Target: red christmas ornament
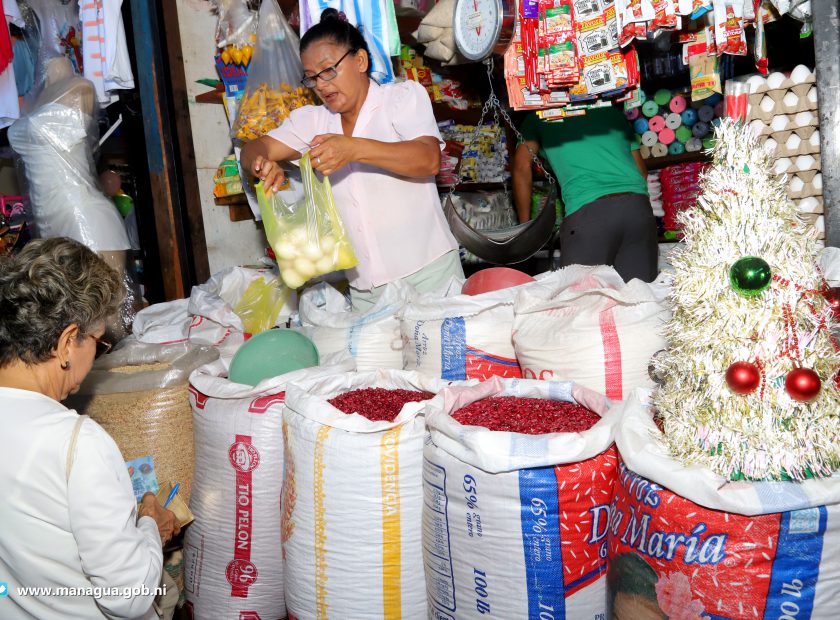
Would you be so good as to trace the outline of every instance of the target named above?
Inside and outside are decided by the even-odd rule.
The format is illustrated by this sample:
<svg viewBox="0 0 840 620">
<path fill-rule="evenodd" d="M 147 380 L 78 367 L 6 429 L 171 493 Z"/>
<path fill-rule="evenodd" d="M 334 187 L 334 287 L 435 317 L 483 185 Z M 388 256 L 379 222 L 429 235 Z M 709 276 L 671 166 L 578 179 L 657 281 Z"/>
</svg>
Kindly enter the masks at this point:
<svg viewBox="0 0 840 620">
<path fill-rule="evenodd" d="M 832 308 L 835 319 L 840 320 L 840 287 L 830 287 L 824 294 L 825 298 Z"/>
<path fill-rule="evenodd" d="M 749 362 L 742 361 L 733 363 L 728 369 L 726 373 L 726 381 L 731 390 L 738 394 L 745 395 L 751 393 L 757 389 L 760 383 L 761 377 L 760 372 L 756 365 Z"/>
<path fill-rule="evenodd" d="M 802 368 L 796 368 L 788 373 L 785 383 L 786 392 L 795 400 L 804 402 L 812 400 L 819 394 L 821 387 L 821 381 L 817 373 L 810 369 Z"/>
</svg>

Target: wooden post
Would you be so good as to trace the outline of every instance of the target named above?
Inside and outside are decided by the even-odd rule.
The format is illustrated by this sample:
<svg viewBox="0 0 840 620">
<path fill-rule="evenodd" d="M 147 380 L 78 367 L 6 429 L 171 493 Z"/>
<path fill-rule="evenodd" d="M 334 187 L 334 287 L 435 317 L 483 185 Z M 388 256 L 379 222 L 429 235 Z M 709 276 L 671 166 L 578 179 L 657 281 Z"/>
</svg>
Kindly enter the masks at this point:
<svg viewBox="0 0 840 620">
<path fill-rule="evenodd" d="M 174 2 L 163 0 L 164 25 L 158 17 L 159 0 L 130 0 L 139 87 L 156 231 L 158 238 L 160 260 L 165 296 L 167 300 L 185 298 L 196 281 L 205 281 L 209 275 L 206 246 L 188 112 L 183 116 L 187 102 L 177 18 L 166 15 L 175 12 Z"/>
</svg>

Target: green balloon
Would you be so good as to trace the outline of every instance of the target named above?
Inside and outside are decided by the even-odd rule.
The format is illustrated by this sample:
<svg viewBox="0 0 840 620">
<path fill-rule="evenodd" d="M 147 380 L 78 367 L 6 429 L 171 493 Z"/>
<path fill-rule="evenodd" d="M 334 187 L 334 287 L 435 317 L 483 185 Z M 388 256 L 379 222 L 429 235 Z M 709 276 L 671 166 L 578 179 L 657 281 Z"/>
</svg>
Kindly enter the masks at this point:
<svg viewBox="0 0 840 620">
<path fill-rule="evenodd" d="M 772 271 L 769 264 L 761 258 L 752 256 L 747 256 L 739 259 L 731 266 L 729 274 L 731 287 L 737 292 L 746 297 L 758 296 L 769 287 L 772 279 Z"/>
<path fill-rule="evenodd" d="M 268 330 L 254 336 L 241 346 L 235 355 L 230 366 L 229 379 L 236 383 L 255 386 L 262 380 L 319 365 L 319 353 L 311 340 L 299 332 L 284 328 Z"/>
</svg>

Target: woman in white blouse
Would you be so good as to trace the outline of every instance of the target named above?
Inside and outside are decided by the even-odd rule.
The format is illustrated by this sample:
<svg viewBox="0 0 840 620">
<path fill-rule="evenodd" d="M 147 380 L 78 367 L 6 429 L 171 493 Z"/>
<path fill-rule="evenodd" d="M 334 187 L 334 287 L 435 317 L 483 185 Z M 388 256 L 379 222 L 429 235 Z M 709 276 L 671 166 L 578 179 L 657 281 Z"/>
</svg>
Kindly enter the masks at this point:
<svg viewBox="0 0 840 620">
<path fill-rule="evenodd" d="M 115 442 L 98 424 L 63 406 L 60 402 L 78 389 L 97 355 L 111 347 L 103 341 L 106 321 L 117 312 L 124 289 L 118 274 L 86 246 L 65 237 L 32 241 L 15 257 L 0 258 L 0 419 L 4 449 L 0 450 L 0 586 L 0 618 L 6 620 L 24 618 L 53 619 L 82 618 L 156 618 L 151 606 L 162 575 L 162 547 L 180 527 L 173 513 L 160 506 L 152 493 L 145 496 L 138 511 L 125 463 Z"/>
<path fill-rule="evenodd" d="M 434 180 L 439 168 L 442 142 L 426 90 L 415 81 L 380 85 L 369 78 L 370 56 L 363 35 L 333 9 L 324 10 L 320 21 L 302 36 L 300 48 L 304 71 L 303 84 L 313 89 L 324 103 L 320 106 L 306 106 L 295 110 L 280 127 L 244 146 L 241 157 L 243 166 L 275 191 L 284 179 L 278 161 L 295 161 L 308 149 L 314 169 L 330 177 L 335 200 L 360 262 L 348 275 L 354 309 L 366 310 L 376 302 L 385 284 L 403 278 L 421 292 L 434 290 L 453 276 L 463 276 L 456 243 L 443 214 Z"/>
</svg>

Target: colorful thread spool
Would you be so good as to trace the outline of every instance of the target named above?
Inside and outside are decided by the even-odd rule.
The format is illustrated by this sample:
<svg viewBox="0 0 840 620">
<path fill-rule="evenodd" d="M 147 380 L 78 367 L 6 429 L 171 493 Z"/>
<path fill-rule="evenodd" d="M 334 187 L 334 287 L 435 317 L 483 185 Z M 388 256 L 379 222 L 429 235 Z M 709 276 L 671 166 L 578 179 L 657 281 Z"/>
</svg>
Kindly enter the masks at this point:
<svg viewBox="0 0 840 620">
<path fill-rule="evenodd" d="M 658 133 L 659 132 L 666 127 L 665 120 L 661 115 L 657 115 L 650 118 L 649 123 L 649 128 L 650 130 Z"/>
<path fill-rule="evenodd" d="M 675 130 L 682 125 L 682 119 L 680 114 L 673 112 L 665 116 L 665 121 L 666 127 L 670 129 Z"/>
<path fill-rule="evenodd" d="M 658 136 L 656 132 L 650 130 L 643 133 L 641 141 L 644 146 L 653 147 L 658 141 Z"/>
<path fill-rule="evenodd" d="M 688 142 L 693 136 L 691 128 L 684 125 L 682 125 L 676 129 L 675 133 L 677 141 L 684 144 Z"/>
<path fill-rule="evenodd" d="M 668 105 L 671 112 L 679 114 L 686 110 L 688 104 L 687 103 L 685 98 L 679 95 L 675 95 L 671 100 Z"/>
<path fill-rule="evenodd" d="M 652 157 L 658 158 L 659 157 L 665 157 L 668 153 L 668 147 L 661 143 L 656 143 L 651 149 Z"/>
<path fill-rule="evenodd" d="M 668 151 L 669 155 L 678 155 L 682 154 L 686 151 L 684 144 L 678 141 L 675 141 L 668 146 Z"/>
<path fill-rule="evenodd" d="M 639 118 L 634 121 L 633 126 L 635 132 L 640 135 L 644 134 L 645 132 L 649 130 L 649 121 L 645 118 Z"/>
<path fill-rule="evenodd" d="M 698 111 L 698 118 L 702 121 L 707 123 L 711 121 L 715 116 L 714 108 L 709 105 L 703 105 Z"/>
<path fill-rule="evenodd" d="M 675 142 L 676 138 L 675 133 L 672 129 L 666 127 L 658 133 L 659 140 L 662 144 L 669 145 Z"/>
<path fill-rule="evenodd" d="M 709 125 L 707 122 L 699 121 L 693 125 L 692 130 L 693 136 L 698 138 L 702 138 L 706 136 L 709 132 Z"/>
<path fill-rule="evenodd" d="M 646 100 L 642 107 L 642 111 L 643 115 L 649 118 L 657 115 L 659 111 L 659 105 L 655 101 L 651 100 Z"/>
<path fill-rule="evenodd" d="M 698 118 L 697 112 L 692 108 L 688 108 L 682 112 L 681 116 L 683 124 L 687 126 L 693 126 L 697 122 Z"/>
</svg>

